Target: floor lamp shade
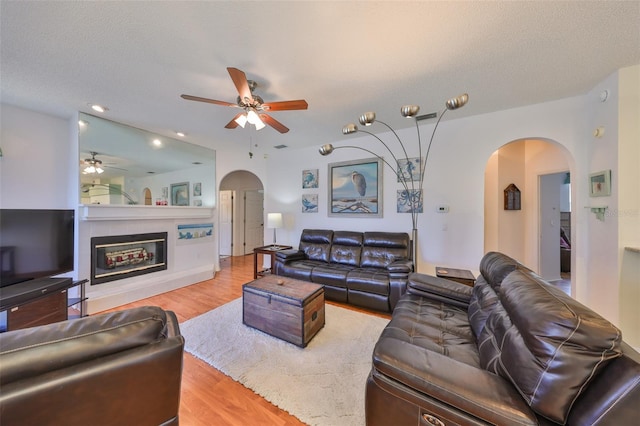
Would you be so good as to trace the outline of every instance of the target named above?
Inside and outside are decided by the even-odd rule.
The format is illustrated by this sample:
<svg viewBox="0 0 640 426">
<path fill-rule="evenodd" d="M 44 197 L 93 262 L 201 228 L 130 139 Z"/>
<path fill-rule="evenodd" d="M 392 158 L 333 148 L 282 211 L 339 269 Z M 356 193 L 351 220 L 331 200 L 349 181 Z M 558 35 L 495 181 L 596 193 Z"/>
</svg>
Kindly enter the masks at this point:
<svg viewBox="0 0 640 426">
<path fill-rule="evenodd" d="M 268 228 L 272 228 L 274 229 L 274 233 L 273 244 L 275 247 L 276 243 L 276 230 L 283 227 L 283 218 L 281 213 L 268 213 L 267 220 L 267 226 Z"/>
</svg>

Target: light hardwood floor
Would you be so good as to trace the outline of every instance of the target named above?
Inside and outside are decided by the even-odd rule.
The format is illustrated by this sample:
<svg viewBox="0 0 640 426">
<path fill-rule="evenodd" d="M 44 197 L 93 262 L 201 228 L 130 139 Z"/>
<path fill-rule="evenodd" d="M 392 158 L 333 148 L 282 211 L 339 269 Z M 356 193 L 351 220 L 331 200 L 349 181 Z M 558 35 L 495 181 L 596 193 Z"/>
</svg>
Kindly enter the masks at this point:
<svg viewBox="0 0 640 426">
<path fill-rule="evenodd" d="M 182 380 L 181 401 L 179 414 L 181 425 L 189 426 L 234 425 L 304 425 L 299 420 L 268 402 L 261 397 L 185 351 Z M 221 258 L 221 271 L 217 272 L 214 279 L 209 280 L 112 309 L 112 311 L 147 305 L 153 305 L 176 312 L 179 322 L 183 322 L 242 296 L 242 284 L 253 280 L 253 255 Z M 390 315 L 361 311 L 389 319 Z M 350 309 L 362 311 L 352 307 Z"/>
</svg>

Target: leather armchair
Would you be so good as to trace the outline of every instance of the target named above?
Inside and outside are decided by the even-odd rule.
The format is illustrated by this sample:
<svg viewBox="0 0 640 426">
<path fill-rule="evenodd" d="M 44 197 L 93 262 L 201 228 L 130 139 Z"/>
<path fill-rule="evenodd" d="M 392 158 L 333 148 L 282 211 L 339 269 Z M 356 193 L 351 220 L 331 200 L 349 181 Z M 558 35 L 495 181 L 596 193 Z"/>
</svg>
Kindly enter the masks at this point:
<svg viewBox="0 0 640 426">
<path fill-rule="evenodd" d="M 184 340 L 180 333 L 175 314 L 156 307 L 143 307 L 72 320 L 0 334 L 0 418 L 3 425 L 177 425 L 180 394 Z"/>
</svg>

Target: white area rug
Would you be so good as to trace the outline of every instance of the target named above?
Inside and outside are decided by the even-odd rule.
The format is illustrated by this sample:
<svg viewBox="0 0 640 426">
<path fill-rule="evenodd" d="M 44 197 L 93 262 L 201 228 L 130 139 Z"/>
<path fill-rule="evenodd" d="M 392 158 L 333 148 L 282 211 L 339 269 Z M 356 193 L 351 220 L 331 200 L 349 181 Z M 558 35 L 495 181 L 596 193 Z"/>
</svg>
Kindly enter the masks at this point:
<svg viewBox="0 0 640 426">
<path fill-rule="evenodd" d="M 325 308 L 326 324 L 304 349 L 278 339 L 242 324 L 242 299 L 240 298 L 183 323 L 180 327 L 186 342 L 186 351 L 206 362 L 309 425 L 342 426 L 361 426 L 365 424 L 364 405 L 365 383 L 371 367 L 371 358 L 374 345 L 388 320 L 327 304 Z"/>
</svg>

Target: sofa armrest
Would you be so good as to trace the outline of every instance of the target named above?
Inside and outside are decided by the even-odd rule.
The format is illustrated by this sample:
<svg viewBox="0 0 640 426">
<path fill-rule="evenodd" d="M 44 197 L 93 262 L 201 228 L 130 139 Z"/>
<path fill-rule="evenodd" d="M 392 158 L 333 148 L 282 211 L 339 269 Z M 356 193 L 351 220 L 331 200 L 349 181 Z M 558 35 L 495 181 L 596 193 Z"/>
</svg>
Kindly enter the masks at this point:
<svg viewBox="0 0 640 426">
<path fill-rule="evenodd" d="M 401 274 L 403 273 L 408 275 L 409 273 L 413 272 L 413 262 L 408 259 L 400 259 L 389 264 L 386 268 L 389 273 L 394 273 Z"/>
<path fill-rule="evenodd" d="M 375 346 L 373 357 L 373 379 L 393 381 L 396 391 L 405 388 L 411 393 L 418 393 L 441 402 L 462 412 L 491 424 L 530 425 L 539 424 L 536 415 L 527 405 L 515 388 L 503 378 L 479 368 L 459 362 L 439 353 L 395 339 L 382 337 Z"/>
<path fill-rule="evenodd" d="M 412 273 L 409 277 L 407 292 L 414 294 L 467 309 L 473 292 L 473 288 L 461 283 L 446 279 L 419 273 Z"/>
<path fill-rule="evenodd" d="M 282 262 L 286 262 L 294 260 L 302 260 L 306 258 L 305 254 L 303 251 L 295 249 L 288 249 L 286 250 L 280 250 L 275 252 L 275 257 L 276 261 Z"/>
</svg>

